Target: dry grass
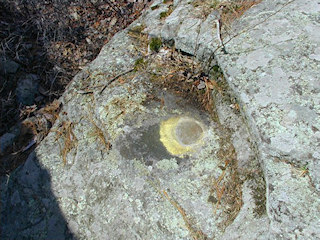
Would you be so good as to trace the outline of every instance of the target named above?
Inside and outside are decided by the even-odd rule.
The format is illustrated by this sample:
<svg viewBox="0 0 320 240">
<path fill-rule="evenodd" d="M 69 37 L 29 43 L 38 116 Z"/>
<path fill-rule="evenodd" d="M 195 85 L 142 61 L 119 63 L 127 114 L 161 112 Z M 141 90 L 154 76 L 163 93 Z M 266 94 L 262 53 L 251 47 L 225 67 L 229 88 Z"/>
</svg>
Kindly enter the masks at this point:
<svg viewBox="0 0 320 240">
<path fill-rule="evenodd" d="M 236 155 L 235 150 L 231 142 L 229 134 L 227 134 L 220 139 L 220 149 L 218 153 L 218 157 L 223 165 L 220 166 L 222 172 L 217 179 L 213 179 L 210 197 L 209 199 L 213 206 L 213 211 L 215 215 L 217 211 L 220 207 L 224 216 L 224 221 L 220 225 L 221 228 L 224 229 L 233 222 L 241 208 L 243 203 L 242 200 L 242 185 L 243 181 L 241 181 L 239 176 Z"/>
<path fill-rule="evenodd" d="M 237 19 L 241 17 L 246 11 L 255 5 L 259 4 L 262 0 L 238 0 L 240 1 L 228 2 L 223 2 L 218 5 L 218 6 L 221 10 L 221 20 L 223 28 L 226 32 L 230 31 L 230 27 L 232 23 L 233 22 Z"/>
<path fill-rule="evenodd" d="M 73 132 L 72 127 L 73 129 L 73 123 L 69 121 L 63 121 L 58 130 L 56 130 L 57 134 L 56 135 L 56 142 L 57 140 L 60 147 L 60 153 L 62 157 L 63 161 L 63 164 L 66 165 L 67 163 L 67 155 L 76 145 L 77 147 L 77 139 Z M 58 140 L 62 138 L 64 140 L 64 144 L 62 148 L 61 144 Z"/>
<path fill-rule="evenodd" d="M 150 55 L 144 58 L 139 59 L 136 63 L 135 69 L 148 75 L 153 83 L 158 87 L 162 89 L 166 89 L 175 94 L 187 100 L 191 104 L 208 111 L 212 112 L 212 106 L 214 103 L 210 93 L 212 89 L 218 87 L 214 79 L 210 79 L 208 75 L 201 69 L 200 64 L 191 57 L 187 56 L 184 56 L 173 50 L 168 48 L 164 48 L 167 53 L 165 54 L 161 54 L 161 58 Z M 198 89 L 199 83 L 205 84 L 205 88 Z"/>
<path fill-rule="evenodd" d="M 231 25 L 235 20 L 239 18 L 248 10 L 255 5 L 259 4 L 262 0 L 235 0 L 229 1 L 209 0 L 197 0 L 193 2 L 193 6 L 202 9 L 202 12 L 204 16 L 208 16 L 212 11 L 217 10 L 219 11 L 221 20 L 222 28 L 222 35 L 229 34 L 231 33 Z"/>
<path fill-rule="evenodd" d="M 205 15 L 207 15 L 213 11 L 216 10 L 222 10 L 221 13 L 222 20 L 227 20 L 226 23 L 230 23 L 237 18 L 239 18 L 242 14 L 253 6 L 260 3 L 263 0 L 234 0 L 230 1 L 210 0 L 197 0 L 192 3 L 194 7 L 200 7 L 203 11 Z"/>
<path fill-rule="evenodd" d="M 104 146 L 105 150 L 108 151 L 110 150 L 112 146 L 109 140 L 106 140 L 106 138 L 104 132 L 107 132 L 105 131 L 103 132 L 97 125 L 91 117 L 89 119 L 92 124 L 94 127 L 94 135 L 101 141 Z"/>
<path fill-rule="evenodd" d="M 222 2 L 218 5 L 218 9 L 222 7 L 222 21 L 223 21 L 228 24 L 229 23 L 240 17 L 249 9 L 255 5 L 259 4 L 262 0 L 240 0 L 236 1 L 228 2 L 229 1 Z"/>
</svg>

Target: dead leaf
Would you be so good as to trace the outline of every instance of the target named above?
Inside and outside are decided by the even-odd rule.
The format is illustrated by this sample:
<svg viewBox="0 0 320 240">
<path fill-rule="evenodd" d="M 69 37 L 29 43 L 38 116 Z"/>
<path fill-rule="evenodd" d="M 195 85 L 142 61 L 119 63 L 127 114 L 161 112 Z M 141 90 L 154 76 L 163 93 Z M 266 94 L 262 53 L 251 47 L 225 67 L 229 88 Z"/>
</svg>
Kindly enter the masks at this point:
<svg viewBox="0 0 320 240">
<path fill-rule="evenodd" d="M 125 82 L 124 78 L 123 77 L 119 77 L 118 81 L 120 84 L 124 84 Z"/>
</svg>

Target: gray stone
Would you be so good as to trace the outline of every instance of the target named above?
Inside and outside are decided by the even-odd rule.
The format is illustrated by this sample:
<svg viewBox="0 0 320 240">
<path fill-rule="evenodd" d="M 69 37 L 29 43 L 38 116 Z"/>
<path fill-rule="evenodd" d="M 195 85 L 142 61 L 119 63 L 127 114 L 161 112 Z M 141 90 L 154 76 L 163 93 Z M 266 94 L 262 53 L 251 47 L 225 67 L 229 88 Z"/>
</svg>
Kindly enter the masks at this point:
<svg viewBox="0 0 320 240">
<path fill-rule="evenodd" d="M 40 93 L 38 92 L 39 82 L 39 76 L 38 76 L 34 74 L 29 74 L 24 77 L 20 79 L 19 80 L 17 85 L 16 92 L 17 101 L 22 104 L 25 105 L 32 105 L 34 102 L 36 95 Z"/>
<path fill-rule="evenodd" d="M 315 58 L 307 55 L 315 56 L 316 50 L 317 34 L 320 30 L 320 25 L 312 20 L 312 16 L 320 10 L 320 6 L 314 1 L 294 1 L 265 21 L 267 15 L 278 10 L 286 1 L 279 2 L 277 7 L 273 7 L 273 1 L 265 1 L 246 13 L 238 24 L 236 32 L 243 32 L 226 45 L 229 54 L 217 54 L 217 59 L 225 74 L 230 85 L 243 105 L 244 112 L 249 121 L 251 132 L 255 135 L 261 155 L 261 161 L 265 169 L 265 177 L 268 188 L 267 195 L 267 210 L 270 221 L 270 239 L 287 239 L 291 238 L 304 239 L 316 239 L 320 234 L 318 226 L 320 209 L 319 194 L 319 175 L 315 174 L 319 161 L 313 157 L 319 147 L 319 140 L 311 129 L 318 130 L 320 110 L 317 106 L 320 98 L 318 86 L 313 83 L 320 66 L 314 63 Z M 253 18 L 260 24 L 251 29 L 250 26 L 254 26 Z M 303 31 L 308 25 L 313 32 Z M 302 169 L 309 169 L 309 173 L 304 173 Z M 309 179 L 303 174 L 309 174 Z M 304 7 L 308 5 L 308 10 Z"/>
<path fill-rule="evenodd" d="M 320 5 L 315 0 L 277 1 L 266 0 L 249 10 L 234 23 L 231 36 L 224 39 L 227 53 L 220 51 L 214 23 L 216 16 L 215 12 L 206 16 L 189 1 L 174 1 L 173 7 L 158 1 L 159 8 L 146 11 L 141 18 L 129 27 L 146 25 L 144 32 L 153 37 L 162 37 L 165 42 L 174 42 L 177 49 L 192 55 L 196 55 L 203 65 L 209 67 L 218 62 L 224 74 L 228 85 L 222 95 L 215 88 L 212 92 L 215 100 L 215 120 L 208 114 L 184 99 L 171 93 L 157 83 L 157 77 L 161 68 L 158 61 L 169 61 L 170 51 L 165 49 L 147 56 L 147 66 L 131 71 L 143 55 L 140 48 L 145 44 L 128 34 L 128 29 L 117 34 L 101 51 L 98 57 L 77 75 L 61 98 L 63 109 L 52 130 L 29 158 L 27 162 L 13 173 L 8 181 L 0 186 L 6 191 L 1 191 L 1 220 L 5 218 L 3 230 L 7 239 L 36 238 L 51 238 L 57 230 L 58 238 L 99 239 L 171 239 L 247 239 L 318 239 L 320 222 L 319 139 L 319 86 L 318 41 L 319 23 L 315 20 L 320 10 Z M 174 11 L 165 19 L 159 19 L 160 12 L 171 7 Z M 198 66 L 192 59 L 179 55 L 178 59 L 191 63 Z M 88 89 L 92 90 L 93 94 L 82 92 Z M 42 201 L 34 199 L 34 192 Z M 113 77 L 122 75 L 120 81 Z M 219 200 L 219 193 L 224 197 Z"/>
</svg>

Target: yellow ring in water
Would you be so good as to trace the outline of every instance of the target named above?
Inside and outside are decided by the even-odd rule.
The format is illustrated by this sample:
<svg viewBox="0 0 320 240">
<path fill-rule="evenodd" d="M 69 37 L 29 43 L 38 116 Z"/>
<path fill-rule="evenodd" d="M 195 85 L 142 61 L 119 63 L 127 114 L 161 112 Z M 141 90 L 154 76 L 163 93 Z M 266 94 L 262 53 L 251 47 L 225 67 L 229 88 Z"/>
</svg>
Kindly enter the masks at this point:
<svg viewBox="0 0 320 240">
<path fill-rule="evenodd" d="M 160 125 L 160 140 L 163 144 L 169 153 L 173 155 L 184 155 L 195 151 L 195 147 L 201 145 L 204 133 L 203 132 L 203 125 L 194 119 L 187 117 L 173 117 L 165 121 L 162 121 Z"/>
</svg>

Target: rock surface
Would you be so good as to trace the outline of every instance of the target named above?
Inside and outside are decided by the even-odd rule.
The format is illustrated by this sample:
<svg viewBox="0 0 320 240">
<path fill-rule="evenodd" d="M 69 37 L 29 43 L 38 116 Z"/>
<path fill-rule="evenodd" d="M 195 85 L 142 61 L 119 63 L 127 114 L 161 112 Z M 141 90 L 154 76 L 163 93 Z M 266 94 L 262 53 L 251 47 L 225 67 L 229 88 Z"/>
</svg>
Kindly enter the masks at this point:
<svg viewBox="0 0 320 240">
<path fill-rule="evenodd" d="M 293 238 L 306 239 L 316 239 L 320 234 L 318 227 L 320 223 L 320 203 L 319 199 L 320 183 L 319 135 L 320 115 L 319 103 L 320 99 L 319 82 L 319 38 L 320 26 L 319 22 L 320 4 L 316 1 L 270 1 L 266 0 L 248 11 L 233 27 L 233 33 L 224 39 L 228 55 L 217 49 L 218 39 L 209 31 L 200 32 L 206 21 L 213 20 L 210 16 L 204 21 L 196 21 L 199 17 L 186 1 L 179 4 L 176 10 L 167 18 L 163 27 L 159 28 L 158 35 L 169 41 L 175 41 L 177 48 L 190 54 L 196 54 L 200 59 L 204 58 L 201 39 L 208 39 L 209 54 L 213 54 L 224 73 L 228 82 L 239 102 L 244 116 L 258 147 L 260 161 L 263 167 L 267 186 L 267 211 L 270 221 L 269 235 L 271 239 L 289 239 Z M 197 29 L 184 34 L 186 28 L 191 29 L 183 21 L 190 18 L 194 23 L 193 28 Z M 185 10 L 183 16 L 173 14 L 180 9 Z M 172 30 L 168 32 L 169 26 L 179 26 Z M 198 35 L 197 40 L 191 37 Z"/>
<path fill-rule="evenodd" d="M 260 158 L 264 168 L 267 187 L 267 209 L 270 222 L 270 237 L 274 239 L 317 239 L 320 235 L 320 177 L 319 173 L 320 167 L 319 149 L 320 143 L 320 92 L 319 77 L 320 63 L 316 56 L 320 38 L 320 24 L 319 20 L 320 4 L 316 1 L 297 1 L 287 4 L 287 1 L 265 1 L 250 11 L 235 26 L 238 30 L 249 29 L 230 41 L 227 48 L 229 54 L 225 55 L 221 54 L 217 55 L 218 61 L 226 76 L 231 87 L 241 102 L 248 120 L 251 131 L 256 137 L 261 154 Z M 267 16 L 271 16 L 267 21 L 262 22 Z M 279 11 L 273 17 L 272 12 Z M 250 28 L 261 22 L 257 27 Z"/>
<path fill-rule="evenodd" d="M 319 78 L 319 20 L 320 4 L 316 1 L 276 1 L 266 0 L 250 9 L 234 25 L 233 37 L 225 37 L 227 54 L 220 51 L 214 25 L 216 13 L 206 15 L 190 1 L 180 0 L 171 5 L 156 1 L 144 15 L 127 29 L 115 35 L 95 60 L 76 76 L 62 97 L 63 109 L 51 132 L 29 157 L 26 163 L 1 182 L 1 209 L 2 235 L 4 239 L 231 239 L 318 239 L 320 222 L 319 177 Z M 225 75 L 227 83 L 223 93 L 213 87 L 215 106 L 212 114 L 205 112 L 195 103 L 176 94 L 160 84 L 162 80 L 159 73 L 164 73 L 162 62 L 175 67 L 178 60 L 186 69 L 194 67 L 200 71 L 195 59 L 161 48 L 158 54 L 146 49 L 143 30 L 152 37 L 161 37 L 163 41 L 190 55 L 196 55 L 206 69 L 218 62 Z M 181 68 L 168 67 L 166 78 L 180 74 Z M 196 137 L 184 139 L 191 132 L 183 124 L 193 126 Z M 174 142 L 176 151 L 171 150 L 170 143 Z M 163 12 L 173 13 L 162 19 Z"/>
</svg>

